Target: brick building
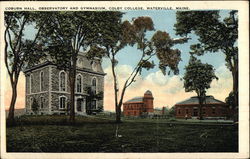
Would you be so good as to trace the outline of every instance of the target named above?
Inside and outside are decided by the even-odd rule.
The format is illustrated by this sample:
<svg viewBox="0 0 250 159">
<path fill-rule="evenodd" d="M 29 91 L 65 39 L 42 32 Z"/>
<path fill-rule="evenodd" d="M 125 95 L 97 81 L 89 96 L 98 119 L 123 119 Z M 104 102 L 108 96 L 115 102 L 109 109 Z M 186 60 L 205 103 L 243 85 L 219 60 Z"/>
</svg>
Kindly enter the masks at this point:
<svg viewBox="0 0 250 159">
<path fill-rule="evenodd" d="M 147 90 L 144 94 L 144 96 L 142 97 L 136 97 L 129 100 L 124 103 L 123 104 L 123 110 L 124 116 L 139 116 L 145 114 L 153 113 L 154 111 L 153 101 L 154 99 L 151 91 Z"/>
<path fill-rule="evenodd" d="M 57 69 L 57 68 L 49 59 L 42 61 L 38 64 L 24 71 L 26 80 L 26 114 L 35 114 L 32 110 L 32 104 L 34 103 L 35 99 L 39 106 L 37 113 L 40 114 L 66 114 L 69 110 L 70 86 L 69 88 L 68 74 L 66 71 Z M 105 74 L 101 66 L 101 59 L 89 60 L 85 57 L 84 53 L 80 53 L 77 60 L 76 80 L 75 99 L 75 112 L 80 115 L 85 114 L 89 111 L 95 111 L 103 109 L 103 99 L 89 98 L 88 99 L 90 90 L 94 94 L 98 94 L 103 93 L 104 89 L 104 78 Z"/>
<path fill-rule="evenodd" d="M 204 103 L 202 107 L 202 113 L 203 117 L 208 119 L 211 118 L 225 118 L 229 117 L 231 113 L 230 112 L 229 106 L 225 103 L 221 101 L 216 99 L 212 96 L 206 96 L 205 102 Z M 195 96 L 175 104 L 175 114 L 176 118 L 185 118 L 186 116 L 189 118 L 195 117 L 194 118 L 200 117 L 199 116 L 200 111 L 199 106 L 199 101 L 197 96 Z"/>
</svg>

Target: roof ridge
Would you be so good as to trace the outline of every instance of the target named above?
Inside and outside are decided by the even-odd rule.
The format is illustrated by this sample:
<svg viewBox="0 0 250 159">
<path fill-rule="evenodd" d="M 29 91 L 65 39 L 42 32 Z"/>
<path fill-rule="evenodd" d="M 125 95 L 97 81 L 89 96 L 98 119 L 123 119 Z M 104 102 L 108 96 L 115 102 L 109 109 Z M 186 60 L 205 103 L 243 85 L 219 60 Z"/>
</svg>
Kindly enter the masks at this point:
<svg viewBox="0 0 250 159">
<path fill-rule="evenodd" d="M 198 98 L 197 96 L 192 96 L 194 97 L 190 97 L 181 101 L 176 103 L 175 105 L 188 104 L 197 104 L 199 103 Z M 214 97 L 210 95 L 211 96 L 206 96 L 205 101 L 203 101 L 207 104 L 212 103 L 218 103 L 225 104 L 225 102 L 219 100 L 214 98 Z"/>
</svg>

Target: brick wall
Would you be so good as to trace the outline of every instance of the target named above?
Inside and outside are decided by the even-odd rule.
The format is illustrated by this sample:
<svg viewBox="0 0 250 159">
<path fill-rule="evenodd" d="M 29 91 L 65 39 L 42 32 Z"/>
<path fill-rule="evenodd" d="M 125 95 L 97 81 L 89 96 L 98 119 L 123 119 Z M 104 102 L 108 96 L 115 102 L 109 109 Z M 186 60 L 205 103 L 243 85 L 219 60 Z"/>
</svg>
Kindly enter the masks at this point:
<svg viewBox="0 0 250 159">
<path fill-rule="evenodd" d="M 229 108 L 227 106 L 223 105 L 204 105 L 202 108 L 202 116 L 205 117 L 227 117 L 229 114 Z M 184 106 L 175 106 L 175 112 L 176 118 L 185 118 L 186 114 L 188 118 L 195 117 L 195 116 L 198 117 L 200 112 L 199 105 L 192 105 L 186 106 L 182 105 Z"/>
</svg>

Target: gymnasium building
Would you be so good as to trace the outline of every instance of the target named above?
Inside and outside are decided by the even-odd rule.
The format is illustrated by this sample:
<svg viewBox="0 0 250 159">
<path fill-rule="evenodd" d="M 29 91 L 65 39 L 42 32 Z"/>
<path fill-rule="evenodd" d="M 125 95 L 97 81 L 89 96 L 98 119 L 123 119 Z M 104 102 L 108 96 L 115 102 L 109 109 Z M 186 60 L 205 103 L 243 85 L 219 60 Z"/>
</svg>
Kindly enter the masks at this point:
<svg viewBox="0 0 250 159">
<path fill-rule="evenodd" d="M 212 96 L 206 96 L 205 102 L 204 103 L 202 107 L 202 114 L 203 118 L 207 119 L 211 118 L 212 119 L 224 119 L 230 117 L 231 112 L 228 105 L 225 103 L 221 101 L 216 99 Z M 199 106 L 199 101 L 197 96 L 195 96 L 190 98 L 175 104 L 175 114 L 176 118 L 198 118 L 199 116 L 200 111 Z"/>
</svg>

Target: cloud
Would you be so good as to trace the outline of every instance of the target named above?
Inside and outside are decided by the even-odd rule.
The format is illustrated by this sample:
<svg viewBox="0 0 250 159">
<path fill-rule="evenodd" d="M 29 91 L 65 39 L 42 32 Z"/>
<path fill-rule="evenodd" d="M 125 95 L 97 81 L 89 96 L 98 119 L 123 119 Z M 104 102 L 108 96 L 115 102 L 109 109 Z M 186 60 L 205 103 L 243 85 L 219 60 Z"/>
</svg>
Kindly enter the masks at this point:
<svg viewBox="0 0 250 159">
<path fill-rule="evenodd" d="M 145 79 L 146 81 L 154 83 L 160 86 L 161 86 L 165 85 L 168 81 L 168 79 L 166 75 L 165 77 L 161 71 L 158 71 L 154 73 L 150 73 Z"/>
<path fill-rule="evenodd" d="M 232 90 L 233 88 L 233 83 L 232 76 L 231 72 L 227 69 L 225 65 L 221 65 L 220 67 L 216 69 L 215 73 L 216 75 L 219 79 L 217 80 L 213 80 L 211 84 L 211 88 L 208 90 L 208 94 L 210 94 L 214 96 L 216 98 L 220 100 L 224 101 L 225 99 L 229 94 Z"/>
</svg>

